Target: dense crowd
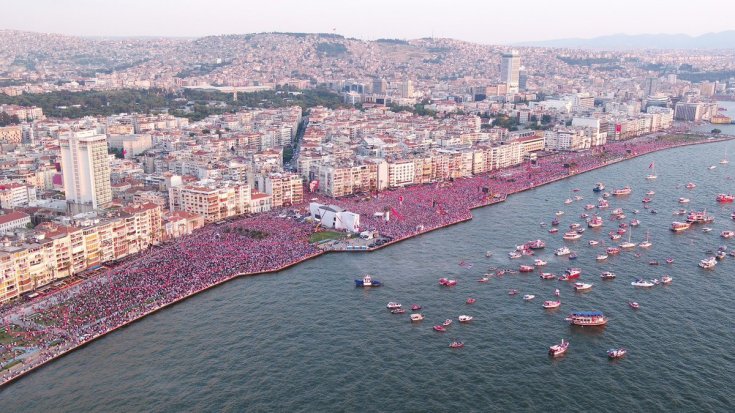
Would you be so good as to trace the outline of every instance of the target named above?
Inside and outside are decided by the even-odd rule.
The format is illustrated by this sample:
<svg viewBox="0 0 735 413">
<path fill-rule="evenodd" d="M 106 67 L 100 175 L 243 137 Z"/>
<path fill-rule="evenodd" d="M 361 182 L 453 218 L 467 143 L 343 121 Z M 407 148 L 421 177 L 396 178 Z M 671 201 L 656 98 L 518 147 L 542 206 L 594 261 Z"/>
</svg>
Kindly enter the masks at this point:
<svg viewBox="0 0 735 413">
<path fill-rule="evenodd" d="M 6 370 L 0 377 L 0 384 L 70 349 L 169 304 L 241 274 L 251 274 L 277 270 L 317 255 L 322 251 L 308 241 L 315 225 L 271 212 L 243 218 L 221 225 L 211 225 L 173 243 L 151 249 L 135 259 L 126 261 L 98 276 L 29 305 L 20 304 L 6 309 L 0 314 L 1 330 L 10 331 L 12 324 L 20 328 L 15 334 L 39 349 L 25 360 L 21 369 Z M 333 203 L 361 215 L 361 229 L 374 230 L 397 241 L 422 232 L 470 219 L 472 208 L 503 201 L 507 195 L 634 156 L 682 144 L 676 141 L 639 139 L 633 142 L 608 144 L 604 149 L 572 154 L 556 154 L 540 157 L 537 161 L 475 177 L 458 179 L 448 182 L 420 185 L 368 195 L 349 197 L 337 200 L 318 197 L 322 202 Z M 10 346 L 0 346 L 0 364 L 13 358 L 18 352 Z"/>
</svg>

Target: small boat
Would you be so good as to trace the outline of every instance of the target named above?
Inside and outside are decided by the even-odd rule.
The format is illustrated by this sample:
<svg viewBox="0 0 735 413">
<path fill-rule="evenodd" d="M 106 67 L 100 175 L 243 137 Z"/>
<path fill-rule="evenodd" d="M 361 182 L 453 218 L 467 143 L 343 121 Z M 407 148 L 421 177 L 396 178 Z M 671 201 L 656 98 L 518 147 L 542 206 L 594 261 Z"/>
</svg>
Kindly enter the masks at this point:
<svg viewBox="0 0 735 413">
<path fill-rule="evenodd" d="M 674 261 L 674 259 L 672 258 L 667 258 L 666 261 L 667 264 L 672 264 Z"/>
<path fill-rule="evenodd" d="M 555 289 L 554 295 L 557 297 L 561 296 L 560 295 L 560 291 L 559 289 Z"/>
<path fill-rule="evenodd" d="M 696 188 L 696 184 L 692 182 L 690 182 L 685 185 L 685 188 L 690 189 L 692 189 Z"/>
<path fill-rule="evenodd" d="M 560 307 L 561 303 L 560 301 L 556 300 L 557 301 L 547 300 L 542 304 L 542 307 L 545 309 L 554 309 Z"/>
<path fill-rule="evenodd" d="M 623 348 L 618 348 L 616 349 L 611 349 L 607 350 L 607 354 L 610 359 L 616 359 L 621 358 L 625 356 L 627 352 L 627 350 Z"/>
<path fill-rule="evenodd" d="M 716 198 L 716 201 L 722 203 L 732 203 L 735 199 L 735 195 L 729 194 L 718 194 Z"/>
<path fill-rule="evenodd" d="M 552 273 L 549 273 L 545 272 L 540 274 L 540 278 L 544 280 L 549 280 L 557 278 L 555 277 L 557 276 Z"/>
<path fill-rule="evenodd" d="M 691 202 L 689 198 L 680 197 L 678 200 L 678 202 L 682 204 Z"/>
<path fill-rule="evenodd" d="M 650 262 L 649 260 L 649 265 L 651 265 L 655 266 L 659 265 L 659 262 L 656 260 L 651 260 Z"/>
<path fill-rule="evenodd" d="M 389 311 L 393 314 L 403 314 L 407 311 L 404 309 L 400 308 L 396 308 Z"/>
<path fill-rule="evenodd" d="M 641 287 L 645 288 L 652 287 L 655 285 L 653 282 L 645 280 L 640 279 L 634 280 L 636 281 L 631 282 L 631 285 L 635 287 Z"/>
<path fill-rule="evenodd" d="M 414 311 L 418 311 L 422 309 L 422 307 L 421 306 L 417 304 L 413 304 L 411 307 L 411 310 Z"/>
<path fill-rule="evenodd" d="M 525 301 L 529 301 L 534 299 L 535 297 L 536 296 L 531 294 L 527 294 L 523 296 L 523 300 Z"/>
<path fill-rule="evenodd" d="M 561 356 L 566 353 L 567 350 L 570 343 L 562 339 L 560 344 L 555 344 L 557 345 L 550 346 L 548 352 L 551 357 L 556 357 Z"/>
<path fill-rule="evenodd" d="M 492 257 L 493 253 L 490 251 L 486 251 L 485 256 L 488 257 Z"/>
<path fill-rule="evenodd" d="M 562 256 L 571 254 L 571 250 L 568 247 L 564 246 L 555 250 L 554 254 L 558 256 Z"/>
<path fill-rule="evenodd" d="M 582 283 L 578 282 L 579 283 L 575 283 L 574 288 L 575 291 L 587 291 L 592 289 L 593 285 L 593 284 L 586 283 Z"/>
<path fill-rule="evenodd" d="M 478 278 L 478 282 L 483 283 L 485 283 L 489 281 L 489 277 L 485 276 L 483 277 L 479 279 Z"/>
<path fill-rule="evenodd" d="M 620 196 L 629 195 L 632 191 L 632 189 L 628 186 L 626 186 L 622 188 L 615 189 L 612 194 L 615 196 Z"/>
<path fill-rule="evenodd" d="M 555 213 L 558 216 L 560 216 L 564 214 L 564 213 L 565 212 L 560 210 Z"/>
<path fill-rule="evenodd" d="M 603 253 L 596 256 L 596 260 L 599 261 L 603 261 L 607 259 L 609 257 L 608 254 Z"/>
<path fill-rule="evenodd" d="M 608 201 L 604 199 L 600 199 L 598 203 L 597 208 L 600 209 L 608 208 L 609 206 L 609 205 Z"/>
<path fill-rule="evenodd" d="M 655 191 L 651 190 L 650 190 L 646 192 L 646 195 L 650 196 L 655 195 Z"/>
<path fill-rule="evenodd" d="M 518 294 L 518 290 L 514 289 L 510 289 L 512 290 L 509 290 L 508 295 L 512 295 L 510 296 L 516 295 Z"/>
<path fill-rule="evenodd" d="M 476 301 L 476 299 L 474 298 L 467 298 L 466 303 L 467 304 L 474 304 Z"/>
<path fill-rule="evenodd" d="M 712 170 L 716 168 L 716 165 L 711 165 L 707 168 L 710 170 Z"/>
<path fill-rule="evenodd" d="M 451 348 L 462 348 L 464 347 L 464 343 L 460 341 L 454 341 L 448 346 Z"/>
<path fill-rule="evenodd" d="M 456 285 L 457 283 L 457 281 L 453 279 L 441 278 L 439 280 L 439 284 L 442 286 L 451 287 Z"/>
<path fill-rule="evenodd" d="M 397 309 L 402 307 L 403 306 L 399 303 L 394 302 L 390 302 L 387 304 L 387 308 L 390 309 Z"/>
<path fill-rule="evenodd" d="M 354 280 L 355 282 L 356 287 L 379 287 L 383 285 L 380 281 L 372 279 L 371 275 L 366 275 L 361 279 L 363 280 Z"/>
<path fill-rule="evenodd" d="M 519 272 L 533 272 L 534 270 L 534 266 L 530 265 L 521 265 L 519 268 Z"/>
<path fill-rule="evenodd" d="M 565 204 L 570 204 L 574 202 L 572 199 L 569 198 L 565 200 L 564 203 Z"/>
<path fill-rule="evenodd" d="M 652 170 L 650 174 L 646 176 L 646 179 L 649 180 L 653 180 L 657 179 L 657 176 L 655 170 L 655 163 L 650 163 L 652 164 L 648 167 L 652 169 Z"/>
<path fill-rule="evenodd" d="M 599 244 L 599 241 L 595 240 L 590 240 L 589 243 L 590 246 L 595 246 Z"/>
<path fill-rule="evenodd" d="M 547 262 L 541 259 L 535 259 L 534 261 L 534 265 L 537 266 L 543 266 L 547 265 Z"/>
<path fill-rule="evenodd" d="M 589 204 L 585 205 L 584 209 L 586 210 L 590 210 L 596 208 L 596 206 L 592 204 Z"/>
<path fill-rule="evenodd" d="M 601 279 L 606 280 L 611 280 L 616 278 L 616 274 L 614 272 L 606 271 L 601 274 Z"/>
<path fill-rule="evenodd" d="M 705 228 L 702 228 L 702 231 L 706 233 L 708 233 L 712 231 L 712 228 L 707 227 L 703 227 Z"/>
<path fill-rule="evenodd" d="M 609 247 L 606 249 L 606 253 L 610 255 L 615 255 L 620 253 L 621 252 L 620 248 L 616 247 Z"/>
<path fill-rule="evenodd" d="M 521 252 L 517 251 L 513 251 L 509 253 L 509 258 L 513 259 L 517 259 L 522 257 L 523 255 Z"/>
<path fill-rule="evenodd" d="M 569 231 L 564 234 L 562 238 L 565 240 L 577 240 L 581 238 L 583 236 L 582 235 L 575 231 Z"/>
<path fill-rule="evenodd" d="M 725 257 L 726 259 L 726 254 L 724 251 L 720 250 L 715 255 L 715 259 L 718 260 L 723 260 Z"/>
<path fill-rule="evenodd" d="M 434 327 L 433 325 L 433 330 L 440 332 L 445 332 L 446 330 L 446 328 L 444 326 L 440 325 L 435 325 Z"/>
<path fill-rule="evenodd" d="M 567 268 L 562 278 L 566 280 L 576 279 L 580 277 L 581 273 L 581 269 L 579 268 Z"/>
<path fill-rule="evenodd" d="M 715 257 L 708 257 L 710 258 L 702 259 L 698 265 L 702 268 L 706 269 L 710 269 L 713 268 L 717 265 L 717 261 Z"/>
<path fill-rule="evenodd" d="M 735 237 L 735 231 L 729 230 L 725 230 L 727 231 L 722 231 L 720 235 L 721 235 L 722 238 L 729 239 Z"/>
<path fill-rule="evenodd" d="M 603 183 L 599 182 L 593 187 L 593 192 L 600 192 L 604 191 L 605 187 L 605 186 Z"/>
<path fill-rule="evenodd" d="M 465 323 L 469 322 L 473 320 L 473 317 L 468 315 L 460 315 L 458 318 L 459 322 L 464 323 Z"/>
<path fill-rule="evenodd" d="M 642 199 L 642 202 L 645 203 L 649 203 L 653 200 L 651 198 L 647 197 L 646 197 Z"/>
<path fill-rule="evenodd" d="M 570 314 L 566 319 L 568 321 L 573 325 L 580 326 L 604 326 L 608 320 L 601 311 L 592 311 L 590 312 L 578 312 Z"/>
<path fill-rule="evenodd" d="M 446 319 L 442 324 L 442 326 L 446 327 L 452 324 L 453 320 L 449 319 Z"/>
<path fill-rule="evenodd" d="M 671 284 L 673 280 L 671 276 L 667 275 L 663 275 L 661 278 L 661 283 L 666 284 Z"/>
<path fill-rule="evenodd" d="M 576 260 L 578 257 L 578 255 L 574 252 L 573 252 L 567 257 L 571 260 Z"/>
<path fill-rule="evenodd" d="M 638 303 L 634 301 L 629 301 L 629 306 L 634 309 L 639 309 L 640 307 L 639 303 Z"/>
<path fill-rule="evenodd" d="M 647 230 L 646 235 L 646 239 L 637 245 L 640 247 L 644 248 L 648 248 L 652 246 L 652 244 L 650 241 L 649 237 L 649 233 Z"/>
<path fill-rule="evenodd" d="M 558 218 L 554 218 L 551 222 L 551 225 L 554 226 L 558 226 L 560 224 L 560 220 L 559 222 Z"/>
<path fill-rule="evenodd" d="M 588 227 L 593 228 L 597 228 L 601 227 L 604 223 L 602 218 L 598 216 L 595 216 L 587 222 Z"/>
<path fill-rule="evenodd" d="M 410 320 L 413 322 L 423 321 L 424 317 L 422 314 L 418 313 L 415 313 L 410 315 Z"/>
<path fill-rule="evenodd" d="M 675 215 L 685 215 L 687 214 L 687 210 L 683 208 L 682 208 L 672 213 Z"/>
<path fill-rule="evenodd" d="M 554 233 L 558 233 L 558 228 L 552 228 L 548 230 L 549 233 L 554 234 Z"/>
<path fill-rule="evenodd" d="M 640 225 L 640 221 L 637 219 L 633 219 L 632 221 L 631 219 L 630 226 L 632 227 L 636 227 Z"/>
</svg>

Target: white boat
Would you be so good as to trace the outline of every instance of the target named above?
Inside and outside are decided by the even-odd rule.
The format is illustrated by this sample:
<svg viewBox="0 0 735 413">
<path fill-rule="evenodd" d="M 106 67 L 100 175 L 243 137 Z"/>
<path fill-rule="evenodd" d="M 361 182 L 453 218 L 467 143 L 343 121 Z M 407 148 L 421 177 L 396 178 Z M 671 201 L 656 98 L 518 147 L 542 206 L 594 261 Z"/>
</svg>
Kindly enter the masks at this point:
<svg viewBox="0 0 735 413">
<path fill-rule="evenodd" d="M 678 202 L 681 204 L 689 203 L 690 201 L 690 199 L 689 198 L 681 197 L 678 200 Z"/>
<path fill-rule="evenodd" d="M 727 239 L 735 237 L 735 231 L 730 230 L 726 230 L 721 232 L 721 237 Z"/>
<path fill-rule="evenodd" d="M 696 184 L 692 182 L 690 182 L 685 185 L 685 187 L 688 189 L 692 189 L 696 188 Z"/>
<path fill-rule="evenodd" d="M 717 261 L 715 257 L 709 257 L 701 260 L 699 264 L 700 267 L 705 269 L 709 269 L 713 268 L 717 265 Z"/>
<path fill-rule="evenodd" d="M 572 252 L 571 251 L 568 247 L 564 246 L 557 249 L 554 254 L 558 256 L 563 256 L 568 255 Z"/>
<path fill-rule="evenodd" d="M 545 309 L 552 309 L 557 308 L 560 306 L 561 302 L 560 301 L 546 300 L 542 305 L 542 307 Z"/>
<path fill-rule="evenodd" d="M 702 231 L 706 233 L 710 232 L 714 229 L 708 227 L 704 227 L 703 229 L 702 227 Z"/>
<path fill-rule="evenodd" d="M 603 261 L 607 259 L 609 255 L 604 253 L 602 254 L 597 255 L 596 260 L 599 261 Z"/>
<path fill-rule="evenodd" d="M 516 251 L 513 251 L 509 253 L 509 258 L 513 259 L 517 259 L 522 257 L 524 255 L 520 252 Z"/>
<path fill-rule="evenodd" d="M 567 198 L 564 202 L 565 204 L 569 204 L 573 203 L 573 200 L 568 198 L 568 200 Z"/>
<path fill-rule="evenodd" d="M 412 322 L 422 321 L 424 318 L 424 316 L 422 314 L 418 313 L 414 313 L 410 315 L 410 318 Z"/>
<path fill-rule="evenodd" d="M 574 287 L 575 291 L 587 291 L 592 289 L 593 285 L 594 284 L 587 283 L 583 283 L 579 282 L 581 283 L 575 283 Z"/>
<path fill-rule="evenodd" d="M 728 164 L 729 162 L 727 158 L 728 150 L 728 148 L 726 148 L 725 153 L 725 155 L 723 159 L 718 162 L 721 164 Z"/>
<path fill-rule="evenodd" d="M 646 192 L 646 195 L 650 196 L 655 195 L 655 191 L 651 190 L 650 190 Z"/>
<path fill-rule="evenodd" d="M 628 195 L 632 192 L 632 190 L 629 186 L 625 186 L 625 187 L 617 189 L 616 188 L 613 192 L 613 195 L 617 196 Z"/>
<path fill-rule="evenodd" d="M 565 233 L 562 238 L 566 240 L 576 240 L 581 238 L 583 236 L 582 235 L 575 231 L 571 231 Z"/>
<path fill-rule="evenodd" d="M 608 271 L 601 273 L 601 278 L 604 280 L 609 280 L 614 279 L 616 278 L 616 274 L 612 272 Z"/>
<path fill-rule="evenodd" d="M 534 261 L 534 265 L 537 266 L 543 266 L 547 265 L 547 262 L 541 259 L 535 259 Z"/>
<path fill-rule="evenodd" d="M 646 179 L 650 180 L 654 180 L 658 178 L 657 177 L 655 170 L 655 162 L 652 162 L 649 167 L 649 168 L 653 169 L 652 170 L 651 174 L 647 175 Z"/>
<path fill-rule="evenodd" d="M 590 246 L 595 246 L 599 244 L 599 241 L 595 240 L 590 240 L 589 243 Z"/>
<path fill-rule="evenodd" d="M 399 303 L 394 302 L 390 302 L 387 304 L 387 308 L 392 310 L 393 309 L 397 309 L 402 307 L 403 306 Z"/>
<path fill-rule="evenodd" d="M 528 301 L 533 300 L 535 297 L 535 295 L 529 294 L 523 296 L 523 300 Z"/>
<path fill-rule="evenodd" d="M 549 347 L 549 351 L 548 352 L 551 357 L 556 357 L 565 354 L 569 346 L 569 342 L 566 342 L 562 339 L 560 344 L 557 344 Z"/>
<path fill-rule="evenodd" d="M 564 213 L 565 212 L 560 210 L 556 212 L 556 215 L 559 216 L 563 215 Z"/>
<path fill-rule="evenodd" d="M 712 170 L 716 168 L 716 165 L 710 165 L 708 169 Z"/>
<path fill-rule="evenodd" d="M 667 275 L 665 275 L 661 277 L 661 283 L 666 284 L 671 284 L 673 280 L 671 276 Z"/>
<path fill-rule="evenodd" d="M 473 320 L 473 317 L 468 315 L 460 315 L 458 318 L 459 322 L 465 323 Z"/>
<path fill-rule="evenodd" d="M 631 282 L 631 285 L 635 287 L 653 287 L 655 284 L 653 282 L 645 280 L 642 280 L 638 279 L 638 280 Z"/>
<path fill-rule="evenodd" d="M 619 245 L 620 248 L 627 249 L 636 247 L 638 245 L 635 243 L 631 242 L 632 231 L 629 231 L 629 237 L 628 241 L 624 242 L 620 244 Z"/>
<path fill-rule="evenodd" d="M 649 237 L 649 233 L 647 230 L 646 235 L 646 240 L 638 244 L 638 246 L 644 248 L 648 248 L 652 246 L 652 244 L 650 241 Z"/>
</svg>

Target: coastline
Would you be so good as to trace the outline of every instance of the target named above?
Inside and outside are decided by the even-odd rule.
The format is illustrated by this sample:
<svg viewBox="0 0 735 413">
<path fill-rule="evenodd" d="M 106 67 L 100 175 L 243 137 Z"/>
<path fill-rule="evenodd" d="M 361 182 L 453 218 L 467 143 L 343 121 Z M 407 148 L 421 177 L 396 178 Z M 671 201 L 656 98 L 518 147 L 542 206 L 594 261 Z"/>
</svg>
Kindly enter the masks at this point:
<svg viewBox="0 0 735 413">
<path fill-rule="evenodd" d="M 5 385 L 12 383 L 21 378 L 80 348 L 84 347 L 94 341 L 123 328 L 147 316 L 174 305 L 186 299 L 240 277 L 274 273 L 279 272 L 330 252 L 349 252 L 338 250 L 321 250 L 302 257 L 281 267 L 263 271 L 248 273 L 243 272 L 234 274 L 204 287 L 186 293 L 168 302 L 134 315 L 120 325 L 77 342 L 71 342 L 62 350 L 45 358 L 41 349 L 40 353 L 41 358 L 36 361 L 35 365 L 28 366 L 0 383 L 0 393 Z M 471 210 L 489 206 L 505 201 L 508 196 L 560 181 L 573 176 L 599 169 L 625 161 L 656 152 L 688 146 L 727 141 L 735 139 L 735 137 L 727 136 L 711 139 L 703 139 L 693 142 L 683 142 L 641 153 L 634 153 L 578 171 L 537 183 L 533 182 L 531 186 L 520 188 L 509 192 L 500 199 L 468 206 L 469 216 L 457 219 L 434 227 L 422 229 L 391 240 L 383 245 L 377 246 L 361 252 L 371 252 L 420 235 L 472 220 Z"/>
</svg>

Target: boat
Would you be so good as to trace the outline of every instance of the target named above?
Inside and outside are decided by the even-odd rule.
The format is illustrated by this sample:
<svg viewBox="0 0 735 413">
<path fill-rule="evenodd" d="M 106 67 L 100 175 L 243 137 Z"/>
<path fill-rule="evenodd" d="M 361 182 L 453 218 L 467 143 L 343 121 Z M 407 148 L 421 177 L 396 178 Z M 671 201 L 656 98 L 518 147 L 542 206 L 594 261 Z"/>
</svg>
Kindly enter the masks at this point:
<svg viewBox="0 0 735 413">
<path fill-rule="evenodd" d="M 679 209 L 673 213 L 675 214 L 673 215 L 685 215 L 687 214 L 687 210 L 682 208 L 683 209 Z"/>
<path fill-rule="evenodd" d="M 591 219 L 587 222 L 588 227 L 592 228 L 596 228 L 601 227 L 604 223 L 603 219 L 598 216 L 596 216 Z"/>
<path fill-rule="evenodd" d="M 726 147 L 725 154 L 725 155 L 723 159 L 718 162 L 721 164 L 728 164 L 729 162 L 727 158 L 728 147 L 727 149 Z"/>
<path fill-rule="evenodd" d="M 691 224 L 687 222 L 682 222 L 674 221 L 676 222 L 672 222 L 671 227 L 670 229 L 675 232 L 680 232 L 690 228 Z"/>
<path fill-rule="evenodd" d="M 564 203 L 565 204 L 569 204 L 573 203 L 573 200 L 569 198 L 565 200 Z"/>
<path fill-rule="evenodd" d="M 578 257 L 576 253 L 574 252 L 573 252 L 567 257 L 571 260 L 576 260 Z"/>
<path fill-rule="evenodd" d="M 399 303 L 394 302 L 390 302 L 387 304 L 387 308 L 390 309 L 397 309 L 402 307 L 403 306 Z"/>
<path fill-rule="evenodd" d="M 542 305 L 542 307 L 545 309 L 554 309 L 560 307 L 561 302 L 560 301 L 546 300 Z"/>
<path fill-rule="evenodd" d="M 721 237 L 727 239 L 735 237 L 735 231 L 730 230 L 726 230 L 721 232 Z"/>
<path fill-rule="evenodd" d="M 667 264 L 672 264 L 674 261 L 674 259 L 672 258 L 667 258 L 666 260 Z"/>
<path fill-rule="evenodd" d="M 581 224 L 577 223 L 573 223 L 569 225 L 569 229 L 572 230 L 576 230 L 580 228 L 581 226 Z"/>
<path fill-rule="evenodd" d="M 716 168 L 716 165 L 711 165 L 707 168 L 711 170 L 712 170 Z"/>
<path fill-rule="evenodd" d="M 735 199 L 735 195 L 729 194 L 718 194 L 716 198 L 716 201 L 722 203 L 732 203 Z"/>
<path fill-rule="evenodd" d="M 685 188 L 690 189 L 692 189 L 696 188 L 696 184 L 692 182 L 690 182 L 685 185 Z"/>
<path fill-rule="evenodd" d="M 462 348 L 464 347 L 464 343 L 460 341 L 454 341 L 448 346 L 451 348 Z"/>
<path fill-rule="evenodd" d="M 355 282 L 356 287 L 379 287 L 383 285 L 380 281 L 372 279 L 371 275 L 366 275 L 361 279 L 363 280 L 354 280 Z"/>
<path fill-rule="evenodd" d="M 551 225 L 554 226 L 558 226 L 560 224 L 560 220 L 559 222 L 558 218 L 554 218 L 551 222 Z"/>
<path fill-rule="evenodd" d="M 568 349 L 569 345 L 569 342 L 568 342 L 563 339 L 562 339 L 560 344 L 555 344 L 557 345 L 550 346 L 548 352 L 551 357 L 556 357 L 564 355 Z"/>
<path fill-rule="evenodd" d="M 468 315 L 460 315 L 458 318 L 459 322 L 464 323 L 465 323 L 469 322 L 473 320 L 473 317 Z"/>
<path fill-rule="evenodd" d="M 630 232 L 629 233 L 629 237 L 628 241 L 624 242 L 619 245 L 620 248 L 624 249 L 628 249 L 636 247 L 638 245 L 635 243 L 631 242 L 632 231 Z"/>
<path fill-rule="evenodd" d="M 457 283 L 457 281 L 453 279 L 441 278 L 439 280 L 439 284 L 442 286 L 451 287 L 456 285 Z"/>
<path fill-rule="evenodd" d="M 446 327 L 452 324 L 453 320 L 449 319 L 446 319 L 442 324 L 442 326 Z"/>
<path fill-rule="evenodd" d="M 709 257 L 699 261 L 699 266 L 705 269 L 706 270 L 713 268 L 717 265 L 717 258 L 713 257 Z"/>
<path fill-rule="evenodd" d="M 599 241 L 595 240 L 591 240 L 587 243 L 591 246 L 595 246 L 599 244 Z"/>
<path fill-rule="evenodd" d="M 600 199 L 598 203 L 597 208 L 600 209 L 608 208 L 609 206 L 609 205 L 608 201 L 604 199 Z"/>
<path fill-rule="evenodd" d="M 467 298 L 466 303 L 467 304 L 474 304 L 476 301 L 476 299 L 474 298 Z"/>
<path fill-rule="evenodd" d="M 632 191 L 632 189 L 628 186 L 626 186 L 622 188 L 615 189 L 612 193 L 614 196 L 620 196 L 629 195 Z"/>
<path fill-rule="evenodd" d="M 639 279 L 634 280 L 636 281 L 631 282 L 631 285 L 635 287 L 642 287 L 646 288 L 649 287 L 653 287 L 655 284 L 653 282 L 645 280 Z"/>
<path fill-rule="evenodd" d="M 512 290 L 509 290 L 508 295 L 512 295 L 510 296 L 516 295 L 518 294 L 518 290 L 514 289 L 510 289 Z"/>
<path fill-rule="evenodd" d="M 558 216 L 560 216 L 564 214 L 564 213 L 565 212 L 560 210 L 555 213 Z"/>
<path fill-rule="evenodd" d="M 540 239 L 535 240 L 527 242 L 525 245 L 526 248 L 534 250 L 537 249 L 544 249 L 546 245 L 544 241 Z"/>
<path fill-rule="evenodd" d="M 616 208 L 610 212 L 612 216 L 613 215 L 620 215 L 624 213 L 623 209 L 621 208 Z"/>
<path fill-rule="evenodd" d="M 485 283 L 489 281 L 489 277 L 485 276 L 483 277 L 479 279 L 478 278 L 478 282 L 483 283 Z"/>
<path fill-rule="evenodd" d="M 659 264 L 660 263 L 656 260 L 651 260 L 650 262 L 649 260 L 649 265 L 658 266 Z"/>
<path fill-rule="evenodd" d="M 634 301 L 629 301 L 628 303 L 631 308 L 635 309 L 639 309 L 640 307 L 639 303 L 638 303 Z"/>
<path fill-rule="evenodd" d="M 610 359 L 616 359 L 624 357 L 627 353 L 627 350 L 623 348 L 619 348 L 615 349 L 611 349 L 607 350 L 607 354 Z"/>
<path fill-rule="evenodd" d="M 411 310 L 414 311 L 418 311 L 422 309 L 422 306 L 421 306 L 417 304 L 414 304 L 411 306 Z"/>
<path fill-rule="evenodd" d="M 557 233 L 558 233 L 559 229 L 557 228 L 552 228 L 547 231 L 552 234 Z"/>
<path fill-rule="evenodd" d="M 578 312 L 570 314 L 566 319 L 568 321 L 573 325 L 580 326 L 604 326 L 608 320 L 601 311 L 591 311 L 589 312 Z"/>
<path fill-rule="evenodd" d="M 649 235 L 649 231 L 646 232 L 646 240 L 638 244 L 638 246 L 644 248 L 648 248 L 652 246 L 652 243 L 650 242 Z"/>
<path fill-rule="evenodd" d="M 609 257 L 608 254 L 603 253 L 596 256 L 596 260 L 599 261 L 603 261 L 607 259 Z"/>
<path fill-rule="evenodd" d="M 607 272 L 603 272 L 600 277 L 604 280 L 611 280 L 616 278 L 616 274 L 614 272 L 606 271 Z"/>
<path fill-rule="evenodd" d="M 519 267 L 519 271 L 522 272 L 533 272 L 534 270 L 534 266 L 528 265 L 522 265 Z"/>
<path fill-rule="evenodd" d="M 592 289 L 593 285 L 593 284 L 588 283 L 584 283 L 578 282 L 579 283 L 575 283 L 574 288 L 575 291 L 587 291 Z"/>
<path fill-rule="evenodd" d="M 545 261 L 541 259 L 535 259 L 534 261 L 534 265 L 537 266 L 543 266 L 547 265 L 547 261 Z"/>
<path fill-rule="evenodd" d="M 651 173 L 648 175 L 646 177 L 647 180 L 653 180 L 657 179 L 657 176 L 655 170 L 655 162 L 653 162 L 649 165 L 649 169 L 652 169 Z"/>
<path fill-rule="evenodd" d="M 582 235 L 575 231 L 569 231 L 564 234 L 562 238 L 565 240 L 576 240 L 581 238 L 583 236 Z"/>
<path fill-rule="evenodd" d="M 723 251 L 721 250 L 716 253 L 715 258 L 717 260 L 723 260 L 725 257 L 726 259 L 726 253 Z"/>
<path fill-rule="evenodd" d="M 554 254 L 558 256 L 570 255 L 571 251 L 568 247 L 564 246 L 555 250 Z"/>
<path fill-rule="evenodd" d="M 445 332 L 446 330 L 446 328 L 444 326 L 440 325 L 434 325 L 433 328 L 433 330 L 440 332 Z"/>
<path fill-rule="evenodd" d="M 576 279 L 580 277 L 581 273 L 581 269 L 577 268 L 567 268 L 565 271 L 564 275 L 559 278 L 559 280 L 566 281 Z"/>
<path fill-rule="evenodd" d="M 531 294 L 527 294 L 523 296 L 523 300 L 525 301 L 529 301 L 534 299 L 535 297 L 536 296 Z"/>
<path fill-rule="evenodd" d="M 486 251 L 485 256 L 488 257 L 492 257 L 493 253 L 490 251 Z"/>
<path fill-rule="evenodd" d="M 673 280 L 671 276 L 667 275 L 663 275 L 661 278 L 661 283 L 666 284 L 671 284 Z"/>
<path fill-rule="evenodd" d="M 622 234 L 612 233 L 610 235 L 611 240 L 618 240 L 622 238 Z"/>
<path fill-rule="evenodd" d="M 640 221 L 637 219 L 633 219 L 632 221 L 631 219 L 630 226 L 633 227 L 638 227 L 640 225 Z"/>
<path fill-rule="evenodd" d="M 540 278 L 545 280 L 549 280 L 557 278 L 555 277 L 557 276 L 552 273 L 545 272 L 540 274 Z"/>
<path fill-rule="evenodd" d="M 604 191 L 605 187 L 605 186 L 603 183 L 599 182 L 597 183 L 596 184 L 594 188 L 593 186 L 593 192 L 600 192 Z"/>
<path fill-rule="evenodd" d="M 609 247 L 606 249 L 606 253 L 610 255 L 615 255 L 620 253 L 621 252 L 620 248 L 616 247 Z"/>
<path fill-rule="evenodd" d="M 418 313 L 415 313 L 410 315 L 410 320 L 413 322 L 423 321 L 424 317 L 422 314 Z"/>
<path fill-rule="evenodd" d="M 561 296 L 560 295 L 560 291 L 559 289 L 555 289 L 554 295 L 557 297 Z"/>
<path fill-rule="evenodd" d="M 686 221 L 689 223 L 710 223 L 714 222 L 714 216 L 708 215 L 705 210 L 700 212 L 698 211 L 691 211 L 687 217 Z"/>
<path fill-rule="evenodd" d="M 596 208 L 596 206 L 592 204 L 589 204 L 585 205 L 584 209 L 587 210 L 591 210 Z"/>
<path fill-rule="evenodd" d="M 655 195 L 655 191 L 651 190 L 650 190 L 646 192 L 646 195 L 650 196 Z"/>
<path fill-rule="evenodd" d="M 690 199 L 689 198 L 681 197 L 678 200 L 678 202 L 681 204 L 689 203 L 690 201 Z"/>
<path fill-rule="evenodd" d="M 407 311 L 404 309 L 400 308 L 396 308 L 389 311 L 393 314 L 403 314 Z"/>
<path fill-rule="evenodd" d="M 522 257 L 523 255 L 521 252 L 517 251 L 513 251 L 509 253 L 509 258 L 513 259 L 517 259 Z"/>
</svg>

